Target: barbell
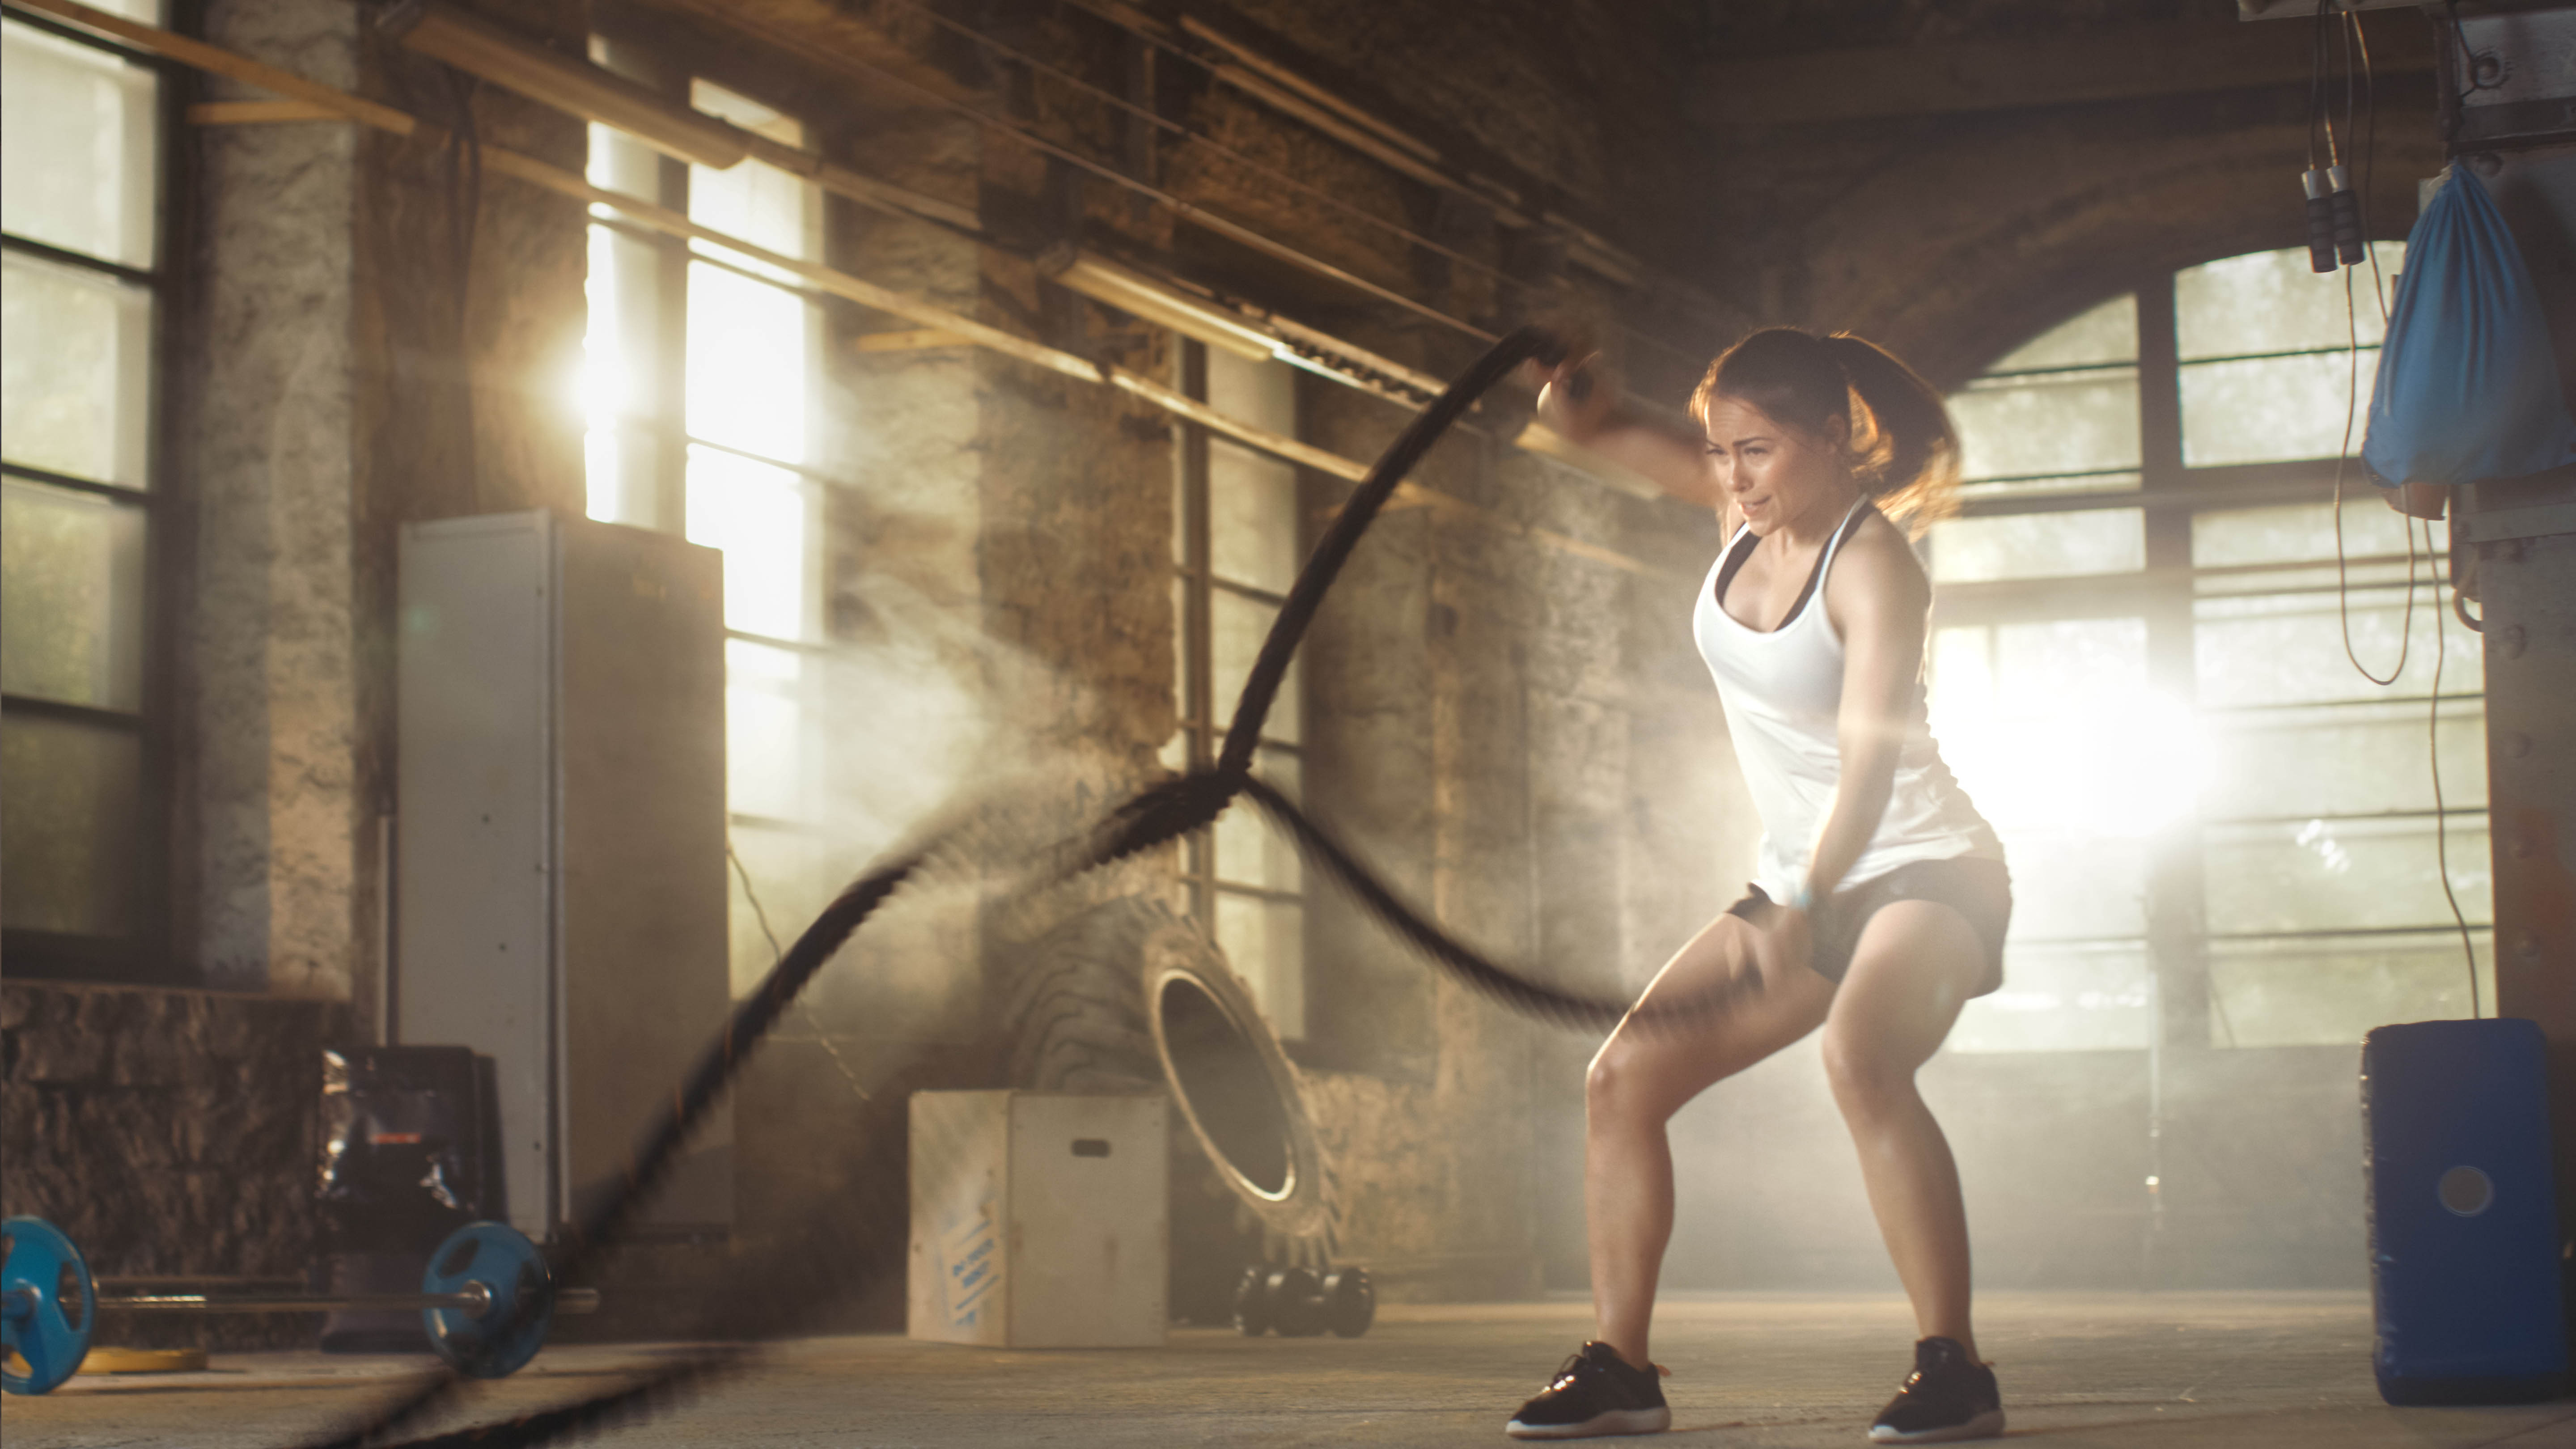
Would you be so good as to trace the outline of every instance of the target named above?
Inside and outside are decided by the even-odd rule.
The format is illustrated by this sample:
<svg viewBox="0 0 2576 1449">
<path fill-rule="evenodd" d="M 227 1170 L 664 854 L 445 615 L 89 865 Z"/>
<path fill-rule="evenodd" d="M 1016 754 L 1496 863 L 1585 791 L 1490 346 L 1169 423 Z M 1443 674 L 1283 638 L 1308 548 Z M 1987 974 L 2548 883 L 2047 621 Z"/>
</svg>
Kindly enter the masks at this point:
<svg viewBox="0 0 2576 1449">
<path fill-rule="evenodd" d="M 587 1313 L 597 1308 L 596 1290 L 556 1288 L 542 1250 L 504 1223 L 475 1222 L 456 1229 L 430 1256 L 418 1294 L 197 1293 L 100 1291 L 82 1255 L 68 1237 L 40 1217 L 13 1216 L 0 1223 L 0 1345 L 6 1352 L 0 1387 L 18 1394 L 44 1394 L 72 1377 L 87 1354 L 96 1317 L 101 1312 L 216 1313 L 418 1309 L 430 1347 L 463 1375 L 502 1378 L 522 1367 L 542 1347 L 556 1312 Z"/>
</svg>

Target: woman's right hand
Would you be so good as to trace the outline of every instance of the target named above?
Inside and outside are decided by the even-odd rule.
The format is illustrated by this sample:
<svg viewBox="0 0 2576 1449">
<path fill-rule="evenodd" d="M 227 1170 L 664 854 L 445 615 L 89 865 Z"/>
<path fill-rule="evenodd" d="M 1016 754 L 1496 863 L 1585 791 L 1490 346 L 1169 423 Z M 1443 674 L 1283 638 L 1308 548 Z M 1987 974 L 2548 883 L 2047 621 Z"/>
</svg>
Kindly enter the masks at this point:
<svg viewBox="0 0 2576 1449">
<path fill-rule="evenodd" d="M 1601 354 L 1595 330 L 1580 324 L 1553 326 L 1565 349 L 1554 364 L 1527 363 L 1525 376 L 1539 391 L 1535 421 L 1566 441 L 1586 450 L 1692 505 L 1724 509 L 1702 436 L 1681 434 L 1629 406 L 1617 373 Z"/>
<path fill-rule="evenodd" d="M 1588 444 L 1617 425 L 1620 389 L 1600 352 L 1592 330 L 1578 326 L 1562 329 L 1567 350 L 1553 366 L 1533 362 L 1527 365 L 1529 379 L 1539 390 L 1537 409 L 1539 420 L 1557 434 L 1579 444 Z"/>
</svg>

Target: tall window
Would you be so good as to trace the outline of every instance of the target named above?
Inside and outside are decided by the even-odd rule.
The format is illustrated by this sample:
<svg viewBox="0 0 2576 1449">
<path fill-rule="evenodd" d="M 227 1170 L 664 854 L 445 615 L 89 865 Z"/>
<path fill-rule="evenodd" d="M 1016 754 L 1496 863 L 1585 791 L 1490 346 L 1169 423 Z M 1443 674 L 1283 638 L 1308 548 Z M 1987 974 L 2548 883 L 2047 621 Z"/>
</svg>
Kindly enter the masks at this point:
<svg viewBox="0 0 2576 1449">
<path fill-rule="evenodd" d="M 588 513 L 595 518 L 672 531 L 724 552 L 728 669 L 728 790 L 732 841 L 774 919 L 788 924 L 819 908 L 828 873 L 844 863 L 823 852 L 814 743 L 821 630 L 817 515 L 827 476 L 816 468 L 812 394 L 823 330 L 818 303 L 774 266 L 705 242 L 683 243 L 628 223 L 601 206 L 590 229 L 585 377 Z M 748 159 L 723 170 L 669 161 L 609 127 L 591 127 L 589 174 L 593 184 L 679 210 L 709 228 L 799 260 L 820 257 L 823 208 L 818 188 L 781 169 Z M 799 121 L 702 78 L 688 85 L 694 107 L 793 146 L 805 143 Z M 772 959 L 752 913 L 736 911 L 732 952 L 737 986 L 758 977 Z M 621 58 L 601 48 L 595 57 L 613 66 Z"/>
<path fill-rule="evenodd" d="M 2004 990 L 1969 1007 L 1952 1042 L 1967 1051 L 2209 1043 L 2221 1047 L 2356 1041 L 2373 1024 L 2468 1013 L 2470 980 L 2437 865 L 2442 828 L 2454 887 L 2476 943 L 2481 994 L 2492 1001 L 2480 659 L 2474 636 L 2449 629 L 2439 702 L 2432 697 L 2437 615 L 2448 595 L 2419 557 L 2409 633 L 2408 528 L 2347 463 L 2343 545 L 2350 587 L 2338 590 L 2331 490 L 2337 452 L 2359 446 L 2381 328 L 2369 269 L 2316 277 L 2300 251 L 2242 255 L 2155 280 L 2035 338 L 1951 399 L 1965 441 L 1966 516 L 1936 527 L 1929 549 L 1938 596 L 1931 650 L 1933 728 L 1965 785 L 2005 837 L 2018 897 Z M 2374 686 L 2345 658 L 2345 615 L 2355 653 L 2381 676 L 2408 660 L 2392 687 Z M 2437 815 L 2427 750 L 2437 715 L 2445 814 Z M 2379 266 L 2393 276 L 2403 247 L 2381 243 Z"/>
<path fill-rule="evenodd" d="M 1191 429 L 1176 468 L 1175 533 L 1176 685 L 1181 726 L 1163 758 L 1175 768 L 1213 763 L 1232 720 L 1233 706 L 1304 556 L 1295 467 L 1236 443 Z M 1185 867 L 1195 909 L 1284 1040 L 1305 1036 L 1305 914 L 1301 868 L 1293 848 L 1248 807 L 1238 805 L 1186 845 Z M 1226 414 L 1283 437 L 1297 434 L 1293 372 L 1282 362 L 1246 360 L 1196 342 L 1182 342 L 1183 388 Z M 1303 698 L 1300 671 L 1293 664 L 1267 717 L 1255 769 L 1292 798 L 1301 787 Z"/>
<path fill-rule="evenodd" d="M 146 663 L 151 649 L 149 573 L 157 499 L 152 445 L 156 338 L 161 323 L 160 212 L 164 83 L 155 63 L 113 44 L 12 16 L 0 22 L 0 234 L 0 568 L 0 872 L 7 953 L 13 971 L 133 977 L 155 970 L 163 829 L 153 787 L 159 683 Z M 155 0 L 129 0 L 106 8 L 158 25 Z"/>
</svg>

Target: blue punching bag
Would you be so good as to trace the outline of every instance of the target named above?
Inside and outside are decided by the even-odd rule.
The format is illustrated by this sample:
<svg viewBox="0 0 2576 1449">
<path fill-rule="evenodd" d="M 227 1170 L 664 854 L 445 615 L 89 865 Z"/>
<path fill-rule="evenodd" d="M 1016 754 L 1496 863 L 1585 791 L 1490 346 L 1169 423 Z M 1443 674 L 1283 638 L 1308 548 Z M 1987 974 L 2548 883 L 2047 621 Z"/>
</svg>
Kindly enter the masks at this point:
<svg viewBox="0 0 2576 1449">
<path fill-rule="evenodd" d="M 2529 1402 L 2555 1398 L 2564 1388 L 2568 1361 L 2546 1101 L 2543 1035 L 2535 1022 L 2518 1018 L 2436 1021 L 2379 1027 L 2364 1037 L 2362 1079 L 2368 1229 L 2376 1329 L 2375 1367 L 2380 1394 L 2391 1405 Z"/>
<path fill-rule="evenodd" d="M 2526 476 L 2576 461 L 2576 427 L 2562 394 L 2547 321 L 2519 248 L 2478 176 L 2465 164 L 2456 164 L 2413 228 L 2378 367 L 2362 456 L 2375 482 L 2388 487 L 2411 482 L 2457 484 Z"/>
</svg>

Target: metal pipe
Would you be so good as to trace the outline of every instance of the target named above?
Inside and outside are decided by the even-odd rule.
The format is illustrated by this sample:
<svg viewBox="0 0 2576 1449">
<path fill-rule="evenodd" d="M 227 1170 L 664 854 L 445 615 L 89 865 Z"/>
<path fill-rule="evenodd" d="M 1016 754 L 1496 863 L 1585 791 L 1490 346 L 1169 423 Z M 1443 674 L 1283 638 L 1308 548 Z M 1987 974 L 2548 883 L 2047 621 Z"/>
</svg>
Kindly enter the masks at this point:
<svg viewBox="0 0 2576 1449">
<path fill-rule="evenodd" d="M 662 97 L 647 87 L 583 59 L 556 53 L 515 32 L 449 4 L 433 4 L 390 12 L 406 18 L 391 26 L 408 49 L 577 116 L 621 129 L 667 156 L 716 169 L 727 169 L 750 154 L 743 129 Z"/>
<path fill-rule="evenodd" d="M 812 261 L 790 257 L 694 222 L 683 213 L 589 185 L 583 175 L 486 143 L 480 151 L 489 172 L 514 177 L 583 203 L 611 207 L 652 231 L 719 246 L 798 277 L 813 288 L 1075 379 L 1117 387 L 1152 405 L 1301 466 L 1355 482 L 1367 474 L 1367 465 L 1241 422 L 1133 372 L 1066 352 Z M 411 115 L 168 31 L 132 22 L 72 0 L 7 0 L 8 5 L 74 23 L 221 76 L 304 101 L 396 135 L 439 134 Z M 1429 506 L 1555 550 L 1650 578 L 1680 576 L 1613 550 L 1528 524 L 1409 481 L 1396 495 L 1399 506 Z M 1233 239 L 1342 280 L 1443 323 L 1465 326 L 1418 303 L 1310 258 L 1178 198 L 1153 192 L 1187 218 Z M 1033 141 L 1041 148 L 1128 185 L 1132 180 L 1069 152 Z M 993 119 L 964 105 L 933 97 L 989 124 Z M 1339 343 L 1342 355 L 1365 357 L 1358 349 Z M 1468 328 L 1479 340 L 1492 341 L 1492 334 Z M 816 178 L 830 188 L 828 169 Z M 1269 319 L 1286 334 L 1284 319 Z"/>
<path fill-rule="evenodd" d="M 443 1294 L 390 1294 L 335 1296 L 297 1294 L 225 1295 L 196 1293 L 100 1295 L 96 1304 L 100 1312 L 179 1312 L 192 1313 L 355 1310 L 460 1309 L 477 1319 L 490 1309 L 492 1295 L 486 1286 L 476 1282 L 462 1292 Z"/>
<path fill-rule="evenodd" d="M 195 1313 L 372 1310 L 385 1311 L 459 1309 L 478 1319 L 490 1310 L 492 1294 L 486 1286 L 476 1282 L 464 1291 L 446 1294 L 319 1295 L 303 1294 L 222 1295 L 218 1294 L 150 1294 L 100 1295 L 95 1303 L 99 1312 L 158 1312 Z M 600 1296 L 595 1289 L 566 1289 L 555 1295 L 555 1310 L 569 1315 L 596 1312 Z M 8 1312 L 13 1318 L 23 1312 L 18 1303 L 22 1295 L 32 1300 L 29 1290 L 11 1291 Z"/>
</svg>

